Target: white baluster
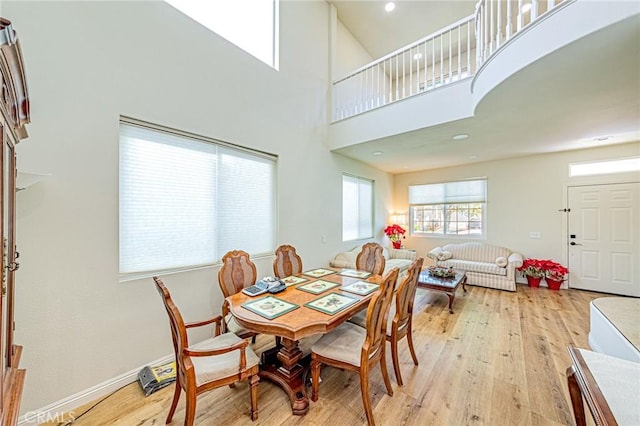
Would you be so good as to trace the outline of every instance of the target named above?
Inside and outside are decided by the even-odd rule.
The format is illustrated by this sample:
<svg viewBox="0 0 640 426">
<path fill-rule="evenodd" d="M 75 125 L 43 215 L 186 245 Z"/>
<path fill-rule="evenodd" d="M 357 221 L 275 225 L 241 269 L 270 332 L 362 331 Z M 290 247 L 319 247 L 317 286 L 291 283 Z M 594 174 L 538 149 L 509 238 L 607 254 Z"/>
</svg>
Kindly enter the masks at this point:
<svg viewBox="0 0 640 426">
<path fill-rule="evenodd" d="M 472 71 L 471 68 L 471 24 L 469 21 L 467 24 L 467 56 L 466 63 L 467 75 L 470 76 Z"/>
<path fill-rule="evenodd" d="M 435 88 L 436 71 L 435 54 L 435 48 L 436 40 L 434 37 L 432 40 L 432 72 L 431 79 L 432 83 L 430 87 Z"/>
<path fill-rule="evenodd" d="M 538 1 L 536 0 L 532 0 L 532 6 L 530 12 L 530 23 L 536 20 L 538 15 Z"/>
<path fill-rule="evenodd" d="M 398 65 L 399 55 L 397 55 L 395 56 L 396 60 L 396 93 L 395 100 L 398 100 L 399 96 L 399 69 Z"/>
<path fill-rule="evenodd" d="M 492 54 L 495 50 L 495 43 L 494 45 L 495 38 L 496 32 L 495 34 L 494 21 L 495 21 L 494 16 L 494 0 L 490 0 L 490 11 L 489 15 L 490 21 L 490 33 L 489 31 L 490 37 L 490 45 L 489 54 Z"/>
<path fill-rule="evenodd" d="M 452 79 L 452 29 L 450 29 L 449 32 L 449 48 L 448 46 L 449 54 L 449 61 L 448 65 L 449 73 L 449 83 L 451 83 Z"/>
<path fill-rule="evenodd" d="M 497 26 L 496 45 L 496 49 L 497 49 L 501 46 L 502 42 L 502 9 L 501 4 L 502 6 L 502 0 L 498 0 L 497 7 Z"/>
<path fill-rule="evenodd" d="M 509 40 L 511 38 L 512 32 L 512 13 L 511 6 L 512 0 L 507 0 L 507 6 L 506 19 L 507 19 L 506 26 L 506 37 L 505 41 Z"/>
<path fill-rule="evenodd" d="M 551 10 L 555 7 L 555 1 L 553 0 L 547 0 L 547 12 Z"/>
<path fill-rule="evenodd" d="M 409 96 L 412 96 L 413 92 L 413 61 L 412 50 L 410 47 L 409 52 Z"/>
<path fill-rule="evenodd" d="M 522 28 L 523 24 L 523 11 L 522 13 L 523 0 L 518 0 L 517 25 L 517 31 L 515 32 L 519 32 Z"/>
<path fill-rule="evenodd" d="M 402 54 L 402 99 L 404 99 L 406 94 L 406 88 L 405 81 L 406 77 L 405 66 L 406 59 L 405 58 L 405 51 L 403 51 Z"/>
<path fill-rule="evenodd" d="M 425 41 L 424 46 L 424 85 L 423 90 L 425 91 L 427 90 L 428 72 L 428 64 L 427 45 L 427 41 Z"/>
<path fill-rule="evenodd" d="M 457 50 L 457 55 L 458 69 L 457 67 L 458 81 L 461 77 L 461 72 L 462 68 L 461 64 L 462 62 L 461 47 L 461 39 L 462 35 L 461 34 L 462 28 L 458 25 L 457 32 L 458 36 L 457 39 L 458 43 Z"/>
<path fill-rule="evenodd" d="M 444 77 L 444 67 L 443 60 L 444 62 L 443 42 L 443 36 L 441 33 L 439 37 L 440 41 L 440 85 L 443 85 Z"/>
<path fill-rule="evenodd" d="M 484 47 L 483 54 L 483 61 L 487 59 L 489 54 L 490 38 L 488 22 L 489 22 L 489 9 L 487 4 L 485 0 L 485 6 L 483 11 L 484 19 L 484 30 L 483 43 Z"/>
</svg>

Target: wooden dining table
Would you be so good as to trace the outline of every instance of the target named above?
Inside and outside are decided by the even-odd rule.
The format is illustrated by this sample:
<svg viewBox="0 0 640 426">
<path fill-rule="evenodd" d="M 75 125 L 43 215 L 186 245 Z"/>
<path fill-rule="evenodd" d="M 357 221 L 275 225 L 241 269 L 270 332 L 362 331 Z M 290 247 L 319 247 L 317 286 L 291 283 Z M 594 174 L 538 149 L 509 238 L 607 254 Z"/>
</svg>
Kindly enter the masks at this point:
<svg viewBox="0 0 640 426">
<path fill-rule="evenodd" d="M 293 415 L 303 415 L 308 411 L 309 403 L 304 384 L 305 371 L 309 365 L 309 359 L 303 359 L 303 353 L 300 348 L 300 340 L 306 337 L 326 333 L 334 329 L 358 312 L 366 307 L 375 291 L 365 295 L 360 295 L 340 289 L 344 286 L 360 281 L 364 281 L 376 284 L 382 280 L 379 275 L 371 275 L 366 278 L 353 277 L 341 275 L 339 271 L 331 271 L 330 274 L 318 277 L 302 274 L 295 276 L 306 281 L 288 286 L 286 290 L 275 294 L 268 293 L 253 297 L 240 292 L 226 298 L 231 313 L 239 323 L 247 329 L 258 333 L 273 335 L 278 337 L 276 346 L 264 352 L 261 357 L 260 377 L 278 385 L 289 395 Z M 247 308 L 247 304 L 270 296 L 284 302 L 297 305 L 297 307 L 273 319 L 269 319 Z M 353 303 L 332 314 L 313 309 L 304 305 L 332 293 L 356 299 Z M 299 287 L 313 283 L 319 280 L 337 285 L 318 294 L 300 290 Z"/>
</svg>

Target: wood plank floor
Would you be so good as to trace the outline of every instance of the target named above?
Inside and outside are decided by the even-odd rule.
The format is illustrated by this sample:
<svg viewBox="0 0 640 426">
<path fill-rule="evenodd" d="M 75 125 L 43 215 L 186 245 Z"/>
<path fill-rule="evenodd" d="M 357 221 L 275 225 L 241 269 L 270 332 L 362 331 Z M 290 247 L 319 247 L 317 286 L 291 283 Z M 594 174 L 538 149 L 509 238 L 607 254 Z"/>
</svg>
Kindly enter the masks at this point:
<svg viewBox="0 0 640 426">
<path fill-rule="evenodd" d="M 607 295 L 577 290 L 556 291 L 519 285 L 515 293 L 470 286 L 466 294 L 459 288 L 454 305 L 455 314 L 448 313 L 448 299 L 444 294 L 420 289 L 417 294 L 414 318 L 414 340 L 420 365 L 414 366 L 404 340 L 399 349 L 405 387 L 397 387 L 388 346 L 388 368 L 394 390 L 393 398 L 386 394 L 380 370 L 374 369 L 370 381 L 371 398 L 376 423 L 382 425 L 574 425 L 564 373 L 570 362 L 566 345 L 571 344 L 588 349 L 589 301 Z M 355 425 L 366 424 L 357 375 L 328 367 L 323 367 L 319 402 L 312 403 L 306 416 L 292 416 L 286 394 L 273 384 L 263 380 L 259 386 L 259 419 L 252 423 L 249 416 L 249 396 L 247 383 L 240 383 L 233 389 L 224 387 L 201 396 L 197 403 L 197 425 Z M 132 383 L 99 404 L 77 420 L 73 425 L 164 425 L 173 392 L 173 385 L 145 398 L 137 383 Z M 262 335 L 253 346 L 257 352 L 273 344 L 273 337 Z M 184 419 L 184 392 L 172 424 L 182 424 Z M 77 417 L 93 404 L 89 404 L 70 413 Z"/>
</svg>

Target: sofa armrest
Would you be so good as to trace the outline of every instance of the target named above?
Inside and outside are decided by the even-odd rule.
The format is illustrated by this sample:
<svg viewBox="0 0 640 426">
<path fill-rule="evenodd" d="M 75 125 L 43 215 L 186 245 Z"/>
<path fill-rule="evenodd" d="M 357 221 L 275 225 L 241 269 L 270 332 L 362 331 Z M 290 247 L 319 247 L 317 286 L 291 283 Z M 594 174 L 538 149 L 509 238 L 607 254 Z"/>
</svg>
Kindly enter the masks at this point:
<svg viewBox="0 0 640 426">
<path fill-rule="evenodd" d="M 355 249 L 354 250 L 343 252 L 336 255 L 330 262 L 330 266 L 337 268 L 346 268 L 353 269 L 355 268 L 357 256 L 359 251 Z"/>
<path fill-rule="evenodd" d="M 389 248 L 389 253 L 390 259 L 402 259 L 415 260 L 416 256 L 416 252 L 415 251 L 400 249 L 395 249 L 391 248 L 390 250 Z"/>
<path fill-rule="evenodd" d="M 517 252 L 513 252 L 508 258 L 508 260 L 509 266 L 513 266 L 515 268 L 522 266 L 523 262 L 523 255 Z"/>
<path fill-rule="evenodd" d="M 427 257 L 435 261 L 439 260 L 438 259 L 438 255 L 443 251 L 442 248 L 443 247 L 436 247 L 427 253 Z"/>
</svg>

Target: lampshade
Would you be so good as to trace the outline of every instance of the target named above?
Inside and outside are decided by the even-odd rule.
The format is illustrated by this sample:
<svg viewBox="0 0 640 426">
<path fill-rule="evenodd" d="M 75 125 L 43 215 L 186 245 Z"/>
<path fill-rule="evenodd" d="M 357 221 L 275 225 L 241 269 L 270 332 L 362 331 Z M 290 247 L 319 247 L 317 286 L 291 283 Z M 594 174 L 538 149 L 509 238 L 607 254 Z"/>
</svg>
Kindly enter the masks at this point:
<svg viewBox="0 0 640 426">
<path fill-rule="evenodd" d="M 390 216 L 390 220 L 392 224 L 397 224 L 401 226 L 405 226 L 406 224 L 406 214 L 395 213 Z"/>
</svg>

